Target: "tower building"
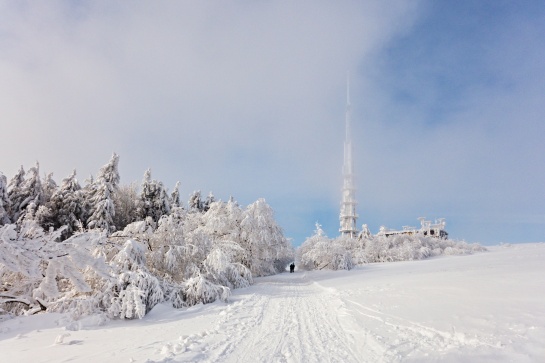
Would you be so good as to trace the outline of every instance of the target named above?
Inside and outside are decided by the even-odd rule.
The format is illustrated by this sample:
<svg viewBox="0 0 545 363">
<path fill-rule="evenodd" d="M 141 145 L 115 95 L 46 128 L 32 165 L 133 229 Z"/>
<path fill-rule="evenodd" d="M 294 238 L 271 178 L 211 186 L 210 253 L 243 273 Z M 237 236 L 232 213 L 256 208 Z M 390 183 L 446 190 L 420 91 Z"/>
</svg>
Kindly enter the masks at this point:
<svg viewBox="0 0 545 363">
<path fill-rule="evenodd" d="M 351 132 L 351 118 L 350 89 L 349 80 L 347 77 L 347 101 L 345 115 L 345 124 L 346 132 L 344 146 L 343 182 L 341 207 L 340 212 L 340 235 L 355 238 L 357 235 L 356 220 L 357 218 L 356 209 L 357 201 L 356 203 L 355 192 L 353 162 L 352 153 L 353 155 Z"/>
</svg>

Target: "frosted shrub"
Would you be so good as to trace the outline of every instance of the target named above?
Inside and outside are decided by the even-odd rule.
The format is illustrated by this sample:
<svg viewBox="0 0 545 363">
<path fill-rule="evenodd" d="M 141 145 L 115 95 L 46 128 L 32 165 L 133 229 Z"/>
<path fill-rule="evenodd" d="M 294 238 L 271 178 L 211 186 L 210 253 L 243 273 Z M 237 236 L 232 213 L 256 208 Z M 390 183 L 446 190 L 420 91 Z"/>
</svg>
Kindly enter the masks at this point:
<svg viewBox="0 0 545 363">
<path fill-rule="evenodd" d="M 351 270 L 354 265 L 351 250 L 356 248 L 349 239 L 343 237 L 331 240 L 327 237 L 319 224 L 316 224 L 315 234 L 304 242 L 298 251 L 298 257 L 301 267 L 305 269 L 323 269 L 325 268 L 335 270 L 342 269 Z M 358 253 L 358 259 L 362 258 Z"/>
<path fill-rule="evenodd" d="M 388 262 L 418 260 L 443 254 L 448 255 L 468 254 L 487 250 L 478 244 L 469 245 L 465 242 L 446 240 L 420 235 L 374 236 L 362 239 L 354 239 L 343 237 L 332 239 L 326 237 L 318 224 L 314 235 L 306 240 L 297 252 L 301 267 L 307 269 L 350 269 L 355 265 L 359 265 L 370 262 Z"/>
<path fill-rule="evenodd" d="M 227 301 L 230 295 L 230 289 L 224 286 L 217 285 L 209 281 L 203 276 L 198 274 L 191 278 L 184 283 L 184 292 L 183 301 L 189 306 L 201 303 L 206 304 L 216 300 Z"/>
<path fill-rule="evenodd" d="M 351 255 L 348 251 L 344 250 L 342 247 L 337 249 L 336 253 L 334 253 L 331 262 L 331 266 L 333 270 L 349 270 L 353 268 L 354 266 Z"/>
<path fill-rule="evenodd" d="M 316 229 L 313 236 L 309 237 L 299 248 L 297 251 L 297 258 L 301 268 L 310 270 L 323 268 L 327 263 L 326 261 L 326 251 L 323 251 L 325 247 L 329 244 L 330 240 L 325 234 L 320 225 L 316 222 Z"/>
<path fill-rule="evenodd" d="M 107 281 L 104 295 L 101 300 L 107 308 L 108 313 L 114 317 L 127 318 L 141 318 L 148 312 L 158 303 L 164 300 L 164 295 L 159 280 L 149 272 L 146 267 L 145 246 L 138 242 L 133 240 L 128 240 L 112 261 L 117 273 L 117 278 Z"/>
<path fill-rule="evenodd" d="M 486 249 L 476 244 L 470 245 L 465 242 L 439 239 L 431 237 L 419 235 L 400 235 L 389 237 L 382 236 L 364 240 L 366 254 L 369 262 L 388 262 L 393 261 L 416 260 L 444 254 L 468 254 L 479 251 L 486 251 Z"/>
<path fill-rule="evenodd" d="M 26 218 L 27 214 L 19 230 L 13 225 L 7 225 L 0 227 L 0 278 L 3 284 L 3 290 L 2 297 L 7 297 L 9 302 L 21 302 L 27 306 L 27 311 L 39 311 L 47 309 L 48 311 L 63 310 L 63 304 L 70 304 L 71 299 L 85 297 L 93 290 L 83 271 L 93 271 L 94 275 L 107 277 L 110 269 L 101 257 L 92 256 L 90 252 L 100 240 L 100 235 L 90 233 L 84 236 L 77 235 L 58 243 L 63 229 L 47 233 L 35 222 Z"/>
<path fill-rule="evenodd" d="M 238 288 L 247 287 L 253 282 L 252 275 L 249 269 L 240 263 L 232 262 L 236 253 L 242 251 L 241 247 L 234 243 L 220 243 L 207 256 L 203 263 L 204 269 L 211 280 L 222 285 L 233 288 Z"/>
</svg>

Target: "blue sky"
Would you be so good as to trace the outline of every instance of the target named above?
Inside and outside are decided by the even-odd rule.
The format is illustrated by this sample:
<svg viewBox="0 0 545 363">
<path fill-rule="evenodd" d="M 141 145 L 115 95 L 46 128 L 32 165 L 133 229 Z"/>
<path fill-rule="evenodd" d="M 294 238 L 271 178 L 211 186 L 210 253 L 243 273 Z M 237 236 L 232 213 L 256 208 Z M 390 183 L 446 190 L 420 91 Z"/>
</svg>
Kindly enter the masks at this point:
<svg viewBox="0 0 545 363">
<path fill-rule="evenodd" d="M 313 233 L 315 221 L 332 237 L 337 235 L 341 181 L 346 72 L 350 70 L 359 224 L 367 223 L 373 233 L 383 224 L 391 228 L 418 224 L 417 217 L 446 218 L 450 237 L 485 243 L 545 241 L 545 172 L 543 166 L 545 123 L 545 8 L 540 1 L 401 1 L 193 2 L 84 3 L 68 1 L 29 2 L 9 1 L 0 3 L 0 117 L 3 155 L 0 170 L 10 179 L 22 163 L 27 170 L 38 159 L 42 173 L 53 172 L 58 183 L 76 167 L 81 182 L 107 162 L 112 152 L 119 153 L 122 183 L 139 182 L 147 168 L 171 189 L 179 179 L 182 197 L 197 189 L 225 200 L 232 195 L 243 205 L 264 197 L 275 210 L 278 221 L 297 246 Z"/>
</svg>

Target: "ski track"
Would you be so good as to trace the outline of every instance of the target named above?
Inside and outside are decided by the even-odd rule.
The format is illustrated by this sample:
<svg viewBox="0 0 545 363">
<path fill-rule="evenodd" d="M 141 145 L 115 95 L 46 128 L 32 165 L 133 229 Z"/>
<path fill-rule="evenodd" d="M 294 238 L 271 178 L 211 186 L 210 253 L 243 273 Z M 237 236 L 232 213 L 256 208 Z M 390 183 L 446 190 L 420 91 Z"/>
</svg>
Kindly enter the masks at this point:
<svg viewBox="0 0 545 363">
<path fill-rule="evenodd" d="M 483 338 L 469 337 L 462 333 L 456 332 L 454 328 L 450 331 L 442 331 L 405 318 L 382 312 L 351 300 L 345 299 L 351 311 L 359 315 L 354 317 L 358 322 L 357 324 L 369 334 L 374 342 L 366 341 L 371 347 L 375 347 L 376 352 L 383 356 L 377 357 L 380 361 L 393 362 L 401 361 L 409 358 L 426 357 L 431 351 L 436 354 L 445 353 L 451 350 L 464 347 L 475 348 L 484 346 L 499 348 L 499 343 L 495 343 L 492 337 Z M 362 361 L 372 361 L 366 359 Z"/>
<path fill-rule="evenodd" d="M 339 310 L 344 305 L 339 297 L 316 284 L 309 281 L 301 274 L 289 275 L 284 274 L 262 279 L 252 288 L 253 294 L 239 295 L 240 300 L 230 304 L 220 314 L 220 319 L 214 329 L 187 337 L 182 337 L 177 341 L 164 344 L 160 351 L 165 357 L 161 362 L 338 362 L 361 362 L 361 353 L 353 350 L 355 339 L 341 324 Z"/>
<path fill-rule="evenodd" d="M 164 359 L 157 361 L 150 360 L 146 362 L 222 362 L 226 363 L 253 362 L 395 362 L 425 357 L 431 352 L 437 355 L 457 348 L 486 346 L 498 348 L 490 340 L 466 336 L 462 333 L 442 331 L 405 318 L 385 313 L 357 302 L 331 288 L 326 288 L 308 280 L 303 273 L 277 275 L 260 279 L 249 293 L 237 292 L 233 299 L 219 314 L 217 323 L 213 329 L 182 337 L 175 341 L 160 344 L 154 353 L 162 355 Z"/>
</svg>

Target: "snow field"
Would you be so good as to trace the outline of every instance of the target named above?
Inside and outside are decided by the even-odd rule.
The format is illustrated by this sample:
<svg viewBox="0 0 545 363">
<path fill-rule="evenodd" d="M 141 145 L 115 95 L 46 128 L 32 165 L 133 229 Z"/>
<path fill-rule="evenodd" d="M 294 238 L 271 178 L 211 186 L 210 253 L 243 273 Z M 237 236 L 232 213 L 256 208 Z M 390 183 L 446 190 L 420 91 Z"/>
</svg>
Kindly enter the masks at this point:
<svg viewBox="0 0 545 363">
<path fill-rule="evenodd" d="M 108 321 L 96 315 L 75 321 L 63 314 L 43 314 L 12 319 L 0 324 L 0 349 L 2 362 L 315 362 L 545 362 L 545 243 L 494 247 L 488 252 L 465 256 L 445 256 L 421 261 L 369 264 L 351 271 L 320 271 L 288 273 L 257 279 L 251 287 L 234 290 L 228 303 L 219 302 L 176 310 L 165 304 L 158 305 L 141 320 Z"/>
<path fill-rule="evenodd" d="M 466 256 L 441 257 L 415 262 L 400 262 L 392 264 L 372 264 L 357 270 L 354 274 L 341 271 L 335 279 L 326 273 L 314 273 L 314 279 L 323 286 L 336 288 L 356 322 L 367 334 L 369 347 L 383 349 L 382 361 L 454 361 L 495 362 L 499 361 L 540 362 L 545 360 L 545 243 L 493 247 L 490 252 Z"/>
</svg>

